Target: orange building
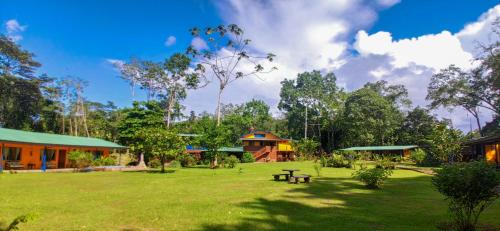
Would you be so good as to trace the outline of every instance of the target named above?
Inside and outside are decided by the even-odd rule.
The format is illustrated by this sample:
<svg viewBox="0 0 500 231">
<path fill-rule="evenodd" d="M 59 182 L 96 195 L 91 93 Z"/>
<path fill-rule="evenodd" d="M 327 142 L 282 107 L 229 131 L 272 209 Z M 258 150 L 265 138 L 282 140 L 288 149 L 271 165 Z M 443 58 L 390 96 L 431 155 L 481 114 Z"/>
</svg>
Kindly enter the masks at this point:
<svg viewBox="0 0 500 231">
<path fill-rule="evenodd" d="M 101 156 L 109 156 L 110 150 L 117 149 L 121 149 L 126 148 L 115 143 L 95 138 L 80 137 L 63 135 L 23 131 L 10 129 L 0 128 L 0 171 L 3 169 L 14 169 L 18 170 L 29 169 L 42 169 L 45 163 L 45 168 L 65 168 L 69 167 L 67 157 L 69 152 L 77 150 L 91 152 L 97 158 Z"/>
<path fill-rule="evenodd" d="M 259 131 L 254 131 L 250 133 L 242 136 L 240 139 L 243 145 L 243 150 L 246 152 L 251 152 L 256 160 L 256 161 L 261 162 L 289 161 L 294 160 L 294 151 L 292 147 L 290 139 L 284 139 L 277 136 L 269 132 Z"/>
<path fill-rule="evenodd" d="M 465 159 L 472 160 L 486 160 L 488 163 L 495 164 L 500 167 L 500 135 L 494 135 L 496 136 L 480 137 L 482 138 L 473 139 L 463 143 L 463 147 L 462 151 Z"/>
</svg>

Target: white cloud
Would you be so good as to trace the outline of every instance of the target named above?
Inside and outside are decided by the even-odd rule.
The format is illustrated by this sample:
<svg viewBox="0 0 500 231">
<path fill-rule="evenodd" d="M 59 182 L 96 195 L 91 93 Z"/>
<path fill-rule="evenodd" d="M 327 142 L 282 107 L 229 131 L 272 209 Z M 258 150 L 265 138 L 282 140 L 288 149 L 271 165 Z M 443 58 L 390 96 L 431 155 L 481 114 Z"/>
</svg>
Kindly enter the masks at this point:
<svg viewBox="0 0 500 231">
<path fill-rule="evenodd" d="M 19 41 L 23 38 L 21 34 L 20 33 L 26 30 L 27 26 L 26 25 L 22 25 L 15 19 L 9 19 L 5 24 L 5 28 L 7 33 L 7 37 L 8 37 L 15 42 Z"/>
<path fill-rule="evenodd" d="M 237 81 L 226 89 L 223 96 L 223 103 L 242 103 L 253 98 L 265 99 L 275 111 L 279 100 L 280 82 L 285 78 L 294 79 L 298 73 L 315 69 L 325 72 L 332 71 L 337 75 L 340 85 L 352 90 L 359 88 L 369 81 L 385 80 L 392 84 L 404 84 L 414 105 L 426 106 L 427 87 L 431 77 L 438 70 L 452 64 L 465 68 L 472 68 L 473 50 L 473 41 L 477 39 L 484 41 L 488 38 L 489 25 L 495 17 L 499 16 L 500 6 L 493 8 L 455 34 L 445 31 L 434 34 L 426 34 L 413 38 L 393 39 L 391 33 L 382 31 L 369 35 L 365 30 L 373 24 L 377 17 L 377 10 L 398 4 L 399 0 L 378 0 L 373 4 L 368 4 L 364 1 L 353 0 L 281 1 L 261 1 L 227 0 L 216 2 L 221 15 L 226 23 L 236 23 L 243 28 L 247 37 L 252 40 L 251 49 L 261 53 L 271 52 L 277 55 L 275 62 L 279 70 L 257 78 L 248 78 Z M 210 84 L 207 88 L 190 92 L 186 102 L 189 110 L 214 112 L 218 85 Z M 453 119 L 455 126 L 465 129 L 469 127 L 466 113 L 460 110 L 450 113 L 445 110 L 436 111 L 440 116 Z M 207 44 L 194 38 L 191 45 L 203 48 Z M 360 53 L 352 55 L 352 49 Z M 354 35 L 355 41 L 350 43 Z"/>
<path fill-rule="evenodd" d="M 165 46 L 169 47 L 174 45 L 176 42 L 176 37 L 174 36 L 169 36 L 166 40 L 164 44 L 165 44 Z"/>
<path fill-rule="evenodd" d="M 389 7 L 399 3 L 402 0 L 377 0 L 377 3 L 382 6 L 385 7 Z"/>
<path fill-rule="evenodd" d="M 460 40 L 449 32 L 445 31 L 438 34 L 433 34 L 425 35 L 415 38 L 403 39 L 394 41 L 389 32 L 378 32 L 369 36 L 364 30 L 357 32 L 354 48 L 362 55 L 373 54 L 384 55 L 386 54 L 394 57 L 393 64 L 397 67 L 405 67 L 412 63 L 429 67 L 439 70 L 445 68 L 451 64 L 464 68 L 470 68 L 473 57 L 470 53 L 463 50 Z"/>
<path fill-rule="evenodd" d="M 499 40 L 498 36 L 492 33 L 492 24 L 500 15 L 500 5 L 497 5 L 481 15 L 477 21 L 467 24 L 462 30 L 455 34 L 455 35 L 461 42 L 463 48 L 468 52 L 474 54 L 478 54 L 478 43 L 489 44 Z"/>
<path fill-rule="evenodd" d="M 199 50 L 203 50 L 208 48 L 207 44 L 206 43 L 203 39 L 199 37 L 196 37 L 192 39 L 191 44 L 195 49 Z"/>
</svg>

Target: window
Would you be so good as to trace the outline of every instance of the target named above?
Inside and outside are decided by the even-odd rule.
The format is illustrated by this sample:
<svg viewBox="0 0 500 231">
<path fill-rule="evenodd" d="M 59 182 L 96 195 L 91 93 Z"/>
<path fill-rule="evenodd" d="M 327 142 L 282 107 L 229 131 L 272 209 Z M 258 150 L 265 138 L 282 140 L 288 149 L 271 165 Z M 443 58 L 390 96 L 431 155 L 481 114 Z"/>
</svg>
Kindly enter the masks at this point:
<svg viewBox="0 0 500 231">
<path fill-rule="evenodd" d="M 3 150 L 5 150 L 5 152 L 3 156 L 4 160 L 9 161 L 19 161 L 21 160 L 21 156 L 22 150 L 21 148 L 13 147 L 7 147 Z"/>
<path fill-rule="evenodd" d="M 45 150 L 46 157 L 46 161 L 54 161 L 56 157 L 56 150 L 52 149 L 44 149 L 40 150 L 40 160 L 42 160 L 42 156 L 43 156 Z"/>
<path fill-rule="evenodd" d="M 103 151 L 96 151 L 92 152 L 94 156 L 94 159 L 98 159 L 102 157 L 103 153 Z"/>
</svg>

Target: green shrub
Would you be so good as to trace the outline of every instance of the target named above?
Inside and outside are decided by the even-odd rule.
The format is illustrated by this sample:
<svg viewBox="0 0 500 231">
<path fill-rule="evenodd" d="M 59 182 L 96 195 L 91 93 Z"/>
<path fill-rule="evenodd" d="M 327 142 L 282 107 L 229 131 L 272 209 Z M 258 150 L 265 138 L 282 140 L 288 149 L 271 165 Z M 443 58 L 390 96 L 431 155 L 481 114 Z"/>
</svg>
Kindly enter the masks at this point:
<svg viewBox="0 0 500 231">
<path fill-rule="evenodd" d="M 493 167 L 484 162 L 472 162 L 470 163 L 462 163 L 444 166 L 441 170 L 437 170 L 437 174 L 433 177 L 432 182 L 439 192 L 445 196 L 449 204 L 449 211 L 452 216 L 456 230 L 475 230 L 479 215 L 499 197 L 498 193 L 494 190 L 500 183 L 500 178 Z"/>
<path fill-rule="evenodd" d="M 108 157 L 101 157 L 93 160 L 91 165 L 94 166 L 112 166 L 116 165 L 116 160 L 114 158 Z"/>
<path fill-rule="evenodd" d="M 255 159 L 252 153 L 248 152 L 244 152 L 242 156 L 241 162 L 244 163 L 251 163 L 255 162 Z"/>
<path fill-rule="evenodd" d="M 168 165 L 168 167 L 173 168 L 179 168 L 181 167 L 181 163 L 177 160 L 172 160 Z"/>
<path fill-rule="evenodd" d="M 316 170 L 317 177 L 320 177 L 321 176 L 321 172 L 323 165 L 320 163 L 316 163 L 313 165 L 315 172 Z"/>
<path fill-rule="evenodd" d="M 388 169 L 380 168 L 363 168 L 353 173 L 353 177 L 358 180 L 362 182 L 366 185 L 367 188 L 373 189 L 380 188 L 380 187 L 387 178 L 392 174 L 392 170 Z"/>
<path fill-rule="evenodd" d="M 332 154 L 332 156 L 326 160 L 326 163 L 327 167 L 341 168 L 345 167 L 349 167 L 349 161 L 345 159 L 342 155 L 334 154 Z"/>
<path fill-rule="evenodd" d="M 3 224 L 0 224 L 0 230 L 9 231 L 21 230 L 19 228 L 20 223 L 21 224 L 26 223 L 30 221 L 34 220 L 39 216 L 36 214 L 26 214 L 28 215 L 24 215 L 16 217 L 7 227 L 2 227 L 1 225 Z"/>
<path fill-rule="evenodd" d="M 161 161 L 157 159 L 152 159 L 148 162 L 148 166 L 151 168 L 159 168 L 161 165 Z"/>
<path fill-rule="evenodd" d="M 395 169 L 396 165 L 396 163 L 392 161 L 390 157 L 381 157 L 383 158 L 379 158 L 376 162 L 376 168 L 388 169 L 393 170 L 391 169 Z"/>
<path fill-rule="evenodd" d="M 224 161 L 224 165 L 227 165 L 228 168 L 232 168 L 236 167 L 237 164 L 241 162 L 240 161 L 236 156 L 232 155 L 230 156 L 225 158 Z"/>
<path fill-rule="evenodd" d="M 197 161 L 196 158 L 189 154 L 182 154 L 178 156 L 178 160 L 180 163 L 182 167 L 191 167 L 195 165 Z"/>
<path fill-rule="evenodd" d="M 75 168 L 83 168 L 91 166 L 92 165 L 94 156 L 93 157 L 92 153 L 81 151 L 72 151 L 68 153 L 68 158 L 70 165 L 71 166 Z"/>
<path fill-rule="evenodd" d="M 418 165 L 422 165 L 426 157 L 426 154 L 424 150 L 419 148 L 418 149 L 412 150 L 410 155 L 410 159 Z"/>
<path fill-rule="evenodd" d="M 346 162 L 346 166 L 345 167 L 351 168 L 355 168 L 355 165 L 356 161 L 361 159 L 361 155 L 358 153 L 354 151 L 342 151 L 341 154 Z"/>
<path fill-rule="evenodd" d="M 324 156 L 321 156 L 320 159 L 320 163 L 322 167 L 327 167 L 328 158 Z"/>
</svg>

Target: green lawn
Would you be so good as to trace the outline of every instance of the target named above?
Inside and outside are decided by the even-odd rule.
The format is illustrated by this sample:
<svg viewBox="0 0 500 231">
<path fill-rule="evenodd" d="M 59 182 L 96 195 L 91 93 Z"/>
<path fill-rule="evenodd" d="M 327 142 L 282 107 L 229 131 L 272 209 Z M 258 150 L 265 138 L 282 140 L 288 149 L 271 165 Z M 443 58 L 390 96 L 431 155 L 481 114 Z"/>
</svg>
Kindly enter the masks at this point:
<svg viewBox="0 0 500 231">
<path fill-rule="evenodd" d="M 38 212 L 39 218 L 21 227 L 27 230 L 434 230 L 437 223 L 447 220 L 446 205 L 442 197 L 431 186 L 429 176 L 408 170 L 397 170 L 381 190 L 367 190 L 359 183 L 351 179 L 352 169 L 323 168 L 321 178 L 314 177 L 311 184 L 292 185 L 271 180 L 271 173 L 280 173 L 282 168 L 299 168 L 304 173 L 314 174 L 311 162 L 294 162 L 288 163 L 254 164 L 241 164 L 237 168 L 212 170 L 203 168 L 177 169 L 174 173 L 117 172 L 69 173 L 23 174 L 0 174 L 0 222 L 6 222 L 23 213 Z M 500 201 L 498 201 L 482 215 L 480 222 L 500 229 Z"/>
</svg>

